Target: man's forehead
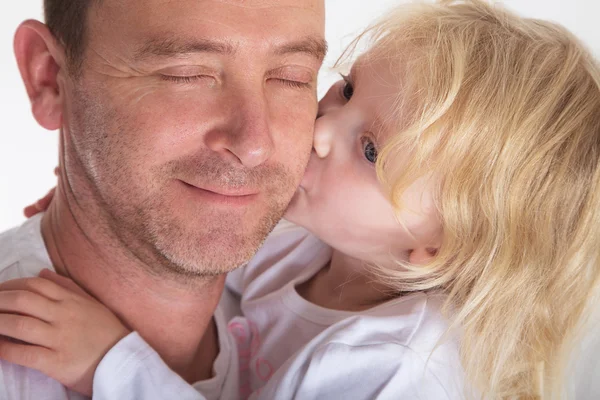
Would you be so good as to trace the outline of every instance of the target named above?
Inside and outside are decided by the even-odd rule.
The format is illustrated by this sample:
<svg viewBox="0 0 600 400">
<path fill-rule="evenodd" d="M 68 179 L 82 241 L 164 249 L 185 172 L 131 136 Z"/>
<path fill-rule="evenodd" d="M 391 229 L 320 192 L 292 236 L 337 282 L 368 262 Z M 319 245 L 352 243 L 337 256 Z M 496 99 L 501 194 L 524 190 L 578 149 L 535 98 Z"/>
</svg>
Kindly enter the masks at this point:
<svg viewBox="0 0 600 400">
<path fill-rule="evenodd" d="M 216 2 L 231 4 L 237 5 L 245 7 L 255 7 L 259 8 L 277 6 L 294 5 L 298 7 L 316 8 L 317 9 L 324 8 L 324 0 L 213 0 Z"/>
<path fill-rule="evenodd" d="M 237 6 L 247 8 L 257 8 L 288 7 L 292 7 L 300 9 L 309 9 L 324 12 L 325 6 L 324 0 L 167 0 L 131 0 L 127 2 L 122 2 L 122 0 L 104 0 L 101 2 L 97 2 L 96 5 L 108 5 L 112 7 L 129 5 L 149 7 L 151 2 L 155 5 L 165 5 L 166 2 L 171 5 L 182 4 L 186 4 L 191 7 L 204 4 L 218 7 L 219 4 Z"/>
<path fill-rule="evenodd" d="M 98 11 L 90 22 L 92 40 L 90 47 L 106 51 L 117 51 L 123 54 L 133 54 L 135 59 L 151 56 L 164 58 L 193 53 L 210 53 L 233 54 L 239 49 L 245 52 L 252 50 L 280 54 L 303 53 L 321 61 L 327 49 L 324 37 L 324 10 L 318 9 L 323 0 L 129 0 L 125 2 L 118 0 L 103 0 L 105 9 Z"/>
<path fill-rule="evenodd" d="M 200 21 L 204 20 L 219 23 L 224 19 L 243 21 L 245 23 L 255 19 L 259 15 L 277 21 L 283 18 L 301 19 L 308 23 L 310 21 L 324 27 L 324 19 L 325 9 L 324 0 L 130 0 L 126 1 L 118 0 L 103 0 L 95 3 L 92 7 L 98 7 L 92 15 L 98 16 L 103 23 L 120 19 L 133 20 L 142 24 L 147 23 L 159 23 L 167 25 L 169 20 L 174 16 L 178 19 L 182 17 L 192 20 Z"/>
</svg>

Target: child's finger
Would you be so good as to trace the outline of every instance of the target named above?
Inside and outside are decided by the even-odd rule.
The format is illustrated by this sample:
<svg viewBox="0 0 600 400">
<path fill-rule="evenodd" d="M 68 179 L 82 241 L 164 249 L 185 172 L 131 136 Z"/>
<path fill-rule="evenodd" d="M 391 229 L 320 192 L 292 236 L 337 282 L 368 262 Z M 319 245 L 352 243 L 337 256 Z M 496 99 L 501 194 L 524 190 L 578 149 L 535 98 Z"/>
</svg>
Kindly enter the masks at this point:
<svg viewBox="0 0 600 400">
<path fill-rule="evenodd" d="M 37 277 L 31 278 L 23 278 L 6 281 L 0 283 L 0 291 L 19 290 L 24 290 L 37 293 L 52 300 L 56 300 L 56 301 L 64 299 L 68 294 L 65 288 L 49 280 Z"/>
<path fill-rule="evenodd" d="M 37 205 L 37 202 L 33 204 L 28 206 L 23 209 L 23 214 L 25 217 L 26 218 L 30 218 L 40 213 L 41 211 Z"/>
<path fill-rule="evenodd" d="M 0 335 L 15 339 L 35 345 L 47 347 L 51 347 L 53 334 L 51 325 L 38 319 L 23 315 L 0 313 Z"/>
<path fill-rule="evenodd" d="M 62 276 L 48 269 L 44 269 L 40 272 L 39 277 L 49 280 L 62 287 L 77 294 L 81 295 L 85 297 L 91 296 L 86 292 L 72 280 L 68 278 Z"/>
<path fill-rule="evenodd" d="M 38 200 L 34 204 L 27 206 L 24 210 L 24 214 L 27 219 L 39 213 L 47 210 L 55 194 L 55 188 L 52 188 L 45 196 Z"/>
<path fill-rule="evenodd" d="M 46 366 L 48 366 L 53 355 L 52 351 L 43 347 L 17 343 L 7 338 L 0 337 L 0 359 L 4 360 L 11 363 L 38 370 L 39 371 L 46 372 Z"/>
<path fill-rule="evenodd" d="M 27 291 L 10 290 L 8 291 L 0 291 L 0 312 L 18 313 L 39 319 L 46 322 L 52 322 L 53 318 L 56 314 L 57 303 L 45 297 L 33 292 Z"/>
</svg>

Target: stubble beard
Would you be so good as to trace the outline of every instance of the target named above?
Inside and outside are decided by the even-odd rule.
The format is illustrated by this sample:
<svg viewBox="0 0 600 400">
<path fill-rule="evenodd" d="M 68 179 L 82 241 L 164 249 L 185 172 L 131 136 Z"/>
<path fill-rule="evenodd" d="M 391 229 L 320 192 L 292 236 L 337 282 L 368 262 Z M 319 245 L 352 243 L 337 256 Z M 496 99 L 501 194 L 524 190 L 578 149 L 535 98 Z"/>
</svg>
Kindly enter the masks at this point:
<svg viewBox="0 0 600 400">
<path fill-rule="evenodd" d="M 66 151 L 80 173 L 70 174 L 73 178 L 69 180 L 79 204 L 81 217 L 90 220 L 98 231 L 111 237 L 105 243 L 115 243 L 152 274 L 163 276 L 167 275 L 185 279 L 196 277 L 216 277 L 245 264 L 254 254 L 283 215 L 294 192 L 299 171 L 292 172 L 280 165 L 260 167 L 252 170 L 242 170 L 229 165 L 216 155 L 210 153 L 179 159 L 151 169 L 143 176 L 139 176 L 144 156 L 137 153 L 135 144 L 127 143 L 128 119 L 93 98 L 98 97 L 80 90 L 74 90 L 73 125 L 69 131 L 80 133 L 71 137 L 72 147 Z M 205 181 L 230 185 L 255 185 L 264 189 L 265 203 L 260 216 L 248 216 L 242 221 L 238 214 L 213 211 L 204 214 L 202 219 L 181 217 L 169 205 L 169 196 L 161 187 L 167 178 L 179 174 L 200 174 Z M 83 183 L 77 191 L 75 184 L 78 182 Z"/>
</svg>

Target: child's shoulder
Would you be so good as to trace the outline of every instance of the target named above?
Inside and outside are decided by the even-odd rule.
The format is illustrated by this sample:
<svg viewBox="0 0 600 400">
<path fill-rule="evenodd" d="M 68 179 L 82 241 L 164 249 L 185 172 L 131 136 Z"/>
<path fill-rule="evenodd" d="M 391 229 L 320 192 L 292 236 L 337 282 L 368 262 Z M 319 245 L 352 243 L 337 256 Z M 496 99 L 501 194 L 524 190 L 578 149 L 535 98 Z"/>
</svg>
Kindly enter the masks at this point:
<svg viewBox="0 0 600 400">
<path fill-rule="evenodd" d="M 358 356 L 366 360 L 383 359 L 394 360 L 391 365 L 408 372 L 405 377 L 423 377 L 423 383 L 435 381 L 441 392 L 446 391 L 451 399 L 460 392 L 463 384 L 463 378 L 459 352 L 458 336 L 449 332 L 450 322 L 443 312 L 445 297 L 437 294 L 415 293 L 386 302 L 368 312 L 348 319 L 345 324 L 340 325 L 332 335 L 321 343 L 321 350 L 330 354 L 335 349 L 349 360 Z"/>
<path fill-rule="evenodd" d="M 349 344 L 357 345 L 378 344 L 385 342 L 393 343 L 420 351 L 431 351 L 446 334 L 450 326 L 450 322 L 443 312 L 445 297 L 442 295 L 417 292 L 391 300 L 341 321 L 332 331 L 336 339 L 343 337 L 350 341 Z"/>
<path fill-rule="evenodd" d="M 0 281 L 25 277 L 37 276 L 43 268 L 53 269 L 41 234 L 41 224 L 42 214 L 39 214 L 26 221 L 21 225 L 4 232 L 0 232 Z"/>
<path fill-rule="evenodd" d="M 416 293 L 386 303 L 365 312 L 355 314 L 331 326 L 308 343 L 288 364 L 283 366 L 281 374 L 287 378 L 293 377 L 282 386 L 295 387 L 301 392 L 303 388 L 318 391 L 320 398 L 347 397 L 365 399 L 377 397 L 386 392 L 390 397 L 434 399 L 449 399 L 462 398 L 464 380 L 456 341 L 443 337 L 449 325 L 441 312 L 443 299 L 423 293 Z M 328 385 L 316 385 L 317 380 Z"/>
<path fill-rule="evenodd" d="M 443 312 L 445 297 L 441 295 L 424 293 L 414 293 L 387 302 L 368 311 L 349 318 L 330 332 L 330 337 L 323 340 L 322 346 L 331 348 L 330 344 L 342 345 L 352 352 L 364 352 L 368 350 L 371 354 L 394 353 L 406 361 L 411 359 L 414 367 L 418 365 L 442 380 L 454 379 L 461 373 L 458 337 L 450 331 L 450 321 Z"/>
</svg>

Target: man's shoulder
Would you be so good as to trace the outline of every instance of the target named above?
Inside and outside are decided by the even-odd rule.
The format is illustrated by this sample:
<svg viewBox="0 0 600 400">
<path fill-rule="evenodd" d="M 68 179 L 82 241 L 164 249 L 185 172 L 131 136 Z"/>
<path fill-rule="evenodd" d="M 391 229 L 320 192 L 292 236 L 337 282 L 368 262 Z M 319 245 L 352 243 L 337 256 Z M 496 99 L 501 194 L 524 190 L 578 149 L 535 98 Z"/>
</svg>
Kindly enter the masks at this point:
<svg viewBox="0 0 600 400">
<path fill-rule="evenodd" d="M 42 215 L 37 215 L 21 225 L 4 232 L 0 233 L 0 282 L 12 279 L 35 276 L 44 268 L 52 268 L 41 233 L 41 221 Z M 25 399 L 83 399 L 85 398 L 68 390 L 58 382 L 44 375 L 40 372 L 0 360 L 0 400 Z"/>
<path fill-rule="evenodd" d="M 4 383 L 0 385 L 0 400 L 32 399 L 75 400 L 85 400 L 84 396 L 78 394 L 68 390 L 58 382 L 44 375 L 40 372 L 13 364 L 0 360 L 0 382 Z"/>
<path fill-rule="evenodd" d="M 15 241 L 22 226 L 18 226 L 13 228 L 6 231 L 0 233 L 0 271 L 9 266 L 17 262 L 19 257 L 17 248 L 15 244 Z"/>
<path fill-rule="evenodd" d="M 44 268 L 52 268 L 41 234 L 41 221 L 42 215 L 38 215 L 28 220 L 21 225 L 1 233 L 0 234 L 0 281 L 25 277 L 36 276 Z"/>
</svg>

